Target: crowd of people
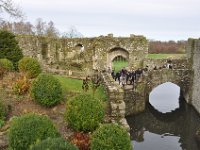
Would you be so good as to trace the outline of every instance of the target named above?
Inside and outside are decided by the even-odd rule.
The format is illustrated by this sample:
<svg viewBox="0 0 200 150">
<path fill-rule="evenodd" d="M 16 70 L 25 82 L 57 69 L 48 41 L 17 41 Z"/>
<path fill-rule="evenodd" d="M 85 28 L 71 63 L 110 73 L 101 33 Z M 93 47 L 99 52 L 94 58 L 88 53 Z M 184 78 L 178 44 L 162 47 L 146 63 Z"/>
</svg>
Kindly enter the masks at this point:
<svg viewBox="0 0 200 150">
<path fill-rule="evenodd" d="M 123 85 L 121 86 L 128 85 L 134 85 L 134 83 L 139 82 L 142 80 L 142 76 L 145 75 L 143 74 L 149 70 L 149 67 L 147 66 L 144 68 L 139 68 L 135 70 L 133 70 L 131 71 L 124 68 L 117 72 L 114 71 L 116 70 L 112 70 L 111 74 L 112 78 L 116 81 L 118 81 L 119 85 Z M 160 67 L 155 66 L 153 69 L 153 70 L 157 70 L 165 68 L 170 69 L 172 69 L 172 64 L 168 62 L 169 63 L 167 63 Z"/>
<path fill-rule="evenodd" d="M 119 84 L 123 86 L 126 85 L 133 85 L 134 83 L 139 81 L 142 76 L 142 75 L 144 71 L 148 71 L 148 68 L 140 68 L 136 70 L 128 71 L 128 70 L 124 68 L 122 69 L 118 72 L 115 73 L 114 69 L 113 71 L 112 69 L 111 75 L 114 80 L 119 82 Z"/>
</svg>

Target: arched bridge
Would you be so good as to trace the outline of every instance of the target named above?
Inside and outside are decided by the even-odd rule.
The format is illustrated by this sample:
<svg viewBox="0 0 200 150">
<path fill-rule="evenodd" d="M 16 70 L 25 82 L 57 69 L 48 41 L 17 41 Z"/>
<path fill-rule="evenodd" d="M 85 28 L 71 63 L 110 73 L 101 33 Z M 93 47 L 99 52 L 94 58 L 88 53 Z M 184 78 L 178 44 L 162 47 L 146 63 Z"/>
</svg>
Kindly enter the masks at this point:
<svg viewBox="0 0 200 150">
<path fill-rule="evenodd" d="M 144 110 L 149 99 L 149 95 L 153 89 L 160 85 L 167 82 L 171 82 L 179 86 L 183 95 L 185 100 L 190 104 L 191 96 L 192 74 L 192 70 L 185 68 L 186 69 L 181 68 L 183 69 L 165 69 L 153 70 L 145 72 L 142 76 L 140 82 L 136 82 L 134 86 L 128 86 L 128 85 L 124 87 L 124 101 L 126 105 L 125 111 L 127 116 L 128 115 L 135 114 L 144 111 Z"/>
</svg>

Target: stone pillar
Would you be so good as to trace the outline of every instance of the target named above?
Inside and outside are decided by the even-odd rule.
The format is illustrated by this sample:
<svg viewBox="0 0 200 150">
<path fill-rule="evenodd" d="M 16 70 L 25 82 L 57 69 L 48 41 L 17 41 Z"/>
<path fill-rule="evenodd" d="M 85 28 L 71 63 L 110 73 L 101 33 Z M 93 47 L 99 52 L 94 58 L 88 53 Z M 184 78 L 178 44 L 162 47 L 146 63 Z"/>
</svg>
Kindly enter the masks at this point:
<svg viewBox="0 0 200 150">
<path fill-rule="evenodd" d="M 194 72 L 193 77 L 192 89 L 191 90 L 192 104 L 196 110 L 200 113 L 200 94 L 199 96 L 200 90 L 200 58 L 199 60 L 200 56 L 200 39 L 190 39 L 188 40 L 187 51 L 187 56 L 192 66 Z"/>
</svg>

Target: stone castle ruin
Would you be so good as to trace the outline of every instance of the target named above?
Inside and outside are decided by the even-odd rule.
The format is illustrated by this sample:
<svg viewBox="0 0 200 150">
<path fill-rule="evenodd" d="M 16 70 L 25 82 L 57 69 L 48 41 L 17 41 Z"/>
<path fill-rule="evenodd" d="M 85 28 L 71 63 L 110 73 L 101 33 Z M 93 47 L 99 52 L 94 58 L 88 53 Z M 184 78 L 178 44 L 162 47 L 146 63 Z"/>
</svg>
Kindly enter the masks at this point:
<svg viewBox="0 0 200 150">
<path fill-rule="evenodd" d="M 131 37 L 114 37 L 111 35 L 107 36 L 103 36 L 92 38 L 80 38 L 56 39 L 44 37 L 36 36 L 18 36 L 19 44 L 23 50 L 24 55 L 30 56 L 38 59 L 43 65 L 48 66 L 56 66 L 66 69 L 65 67 L 75 64 L 82 67 L 80 68 L 84 70 L 90 69 L 88 70 L 97 70 L 101 71 L 112 67 L 112 62 L 116 57 L 121 56 L 129 62 L 129 68 L 135 68 L 141 66 L 143 61 L 145 57 L 148 52 L 148 42 L 146 38 L 142 36 L 137 36 L 131 35 Z"/>
<path fill-rule="evenodd" d="M 103 36 L 91 38 L 79 38 L 63 39 L 65 38 L 55 39 L 46 37 L 34 36 L 18 36 L 19 45 L 23 50 L 24 55 L 30 56 L 38 59 L 43 66 L 45 70 L 65 75 L 85 76 L 93 70 L 97 70 L 102 72 L 112 67 L 112 61 L 119 56 L 128 61 L 128 69 L 136 69 L 148 65 L 150 69 L 156 64 L 163 65 L 168 60 L 155 60 L 147 59 L 148 49 L 148 41 L 145 37 L 132 35 L 129 37 L 113 37 L 112 33 L 107 36 Z M 123 116 L 138 113 L 144 110 L 150 93 L 156 86 L 166 82 L 171 82 L 180 86 L 181 90 L 186 101 L 190 104 L 200 113 L 200 100 L 199 96 L 200 86 L 200 39 L 189 39 L 186 53 L 187 57 L 180 60 L 172 60 L 173 69 L 169 70 L 164 69 L 155 71 L 151 70 L 143 76 L 143 80 L 134 87 L 134 89 L 120 89 L 122 88 L 117 86 L 109 75 L 103 75 L 104 81 L 106 84 L 109 96 L 110 96 L 111 108 L 114 116 Z M 78 74 L 73 71 L 77 70 Z"/>
</svg>

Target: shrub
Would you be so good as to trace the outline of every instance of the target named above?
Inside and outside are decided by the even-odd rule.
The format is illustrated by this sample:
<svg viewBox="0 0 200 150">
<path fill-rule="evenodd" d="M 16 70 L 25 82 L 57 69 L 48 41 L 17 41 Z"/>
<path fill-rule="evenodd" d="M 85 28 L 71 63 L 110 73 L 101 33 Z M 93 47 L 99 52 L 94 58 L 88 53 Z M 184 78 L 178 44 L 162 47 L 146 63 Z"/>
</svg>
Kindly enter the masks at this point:
<svg viewBox="0 0 200 150">
<path fill-rule="evenodd" d="M 96 99 L 90 95 L 86 94 L 81 94 L 72 99 L 67 102 L 67 107 L 65 116 L 67 121 L 72 128 L 79 131 L 92 131 L 96 129 L 96 128 L 102 120 L 104 116 L 104 109 L 100 101 Z"/>
<path fill-rule="evenodd" d="M 2 79 L 5 73 L 10 71 L 14 70 L 14 68 L 13 63 L 9 60 L 5 58 L 4 59 L 0 59 L 0 79 Z"/>
<path fill-rule="evenodd" d="M 19 46 L 17 40 L 15 39 L 15 35 L 12 33 L 4 30 L 0 30 L 0 58 L 6 58 L 13 62 L 13 63 L 16 69 L 17 63 L 23 56 L 22 51 Z"/>
<path fill-rule="evenodd" d="M 13 88 L 14 93 L 18 95 L 22 95 L 27 93 L 30 87 L 31 82 L 24 76 L 22 76 L 14 83 Z"/>
<path fill-rule="evenodd" d="M 31 146 L 30 150 L 77 150 L 79 149 L 75 146 L 66 141 L 62 138 L 48 138 L 48 139 L 38 142 L 33 146 Z"/>
<path fill-rule="evenodd" d="M 35 101 L 44 106 L 52 106 L 59 102 L 61 99 L 62 101 L 62 90 L 60 82 L 53 76 L 51 75 L 45 74 L 41 74 L 36 78 L 37 79 L 33 81 L 31 89 L 31 94 Z"/>
<path fill-rule="evenodd" d="M 119 126 L 114 124 L 105 124 L 107 125 L 103 125 L 92 134 L 91 145 L 91 150 L 131 150 L 132 148 L 132 147 L 131 143 L 130 138 L 126 130 L 125 130 Z"/>
<path fill-rule="evenodd" d="M 0 59 L 0 67 L 4 69 L 5 69 L 6 72 L 14 70 L 14 68 L 13 63 L 9 60 L 5 58 L 4 59 Z"/>
<path fill-rule="evenodd" d="M 25 57 L 21 59 L 18 64 L 19 71 L 24 73 L 26 74 L 28 78 L 34 78 L 38 76 L 41 72 L 41 70 L 42 72 L 41 67 L 39 63 L 36 59 L 28 57 Z"/>
<path fill-rule="evenodd" d="M 15 150 L 27 150 L 31 144 L 33 144 L 38 140 L 43 140 L 48 138 L 49 137 L 58 137 L 59 135 L 58 131 L 57 131 L 52 122 L 48 117 L 34 114 L 26 114 L 26 115 L 13 119 L 10 126 L 9 137 L 9 146 Z"/>
</svg>

